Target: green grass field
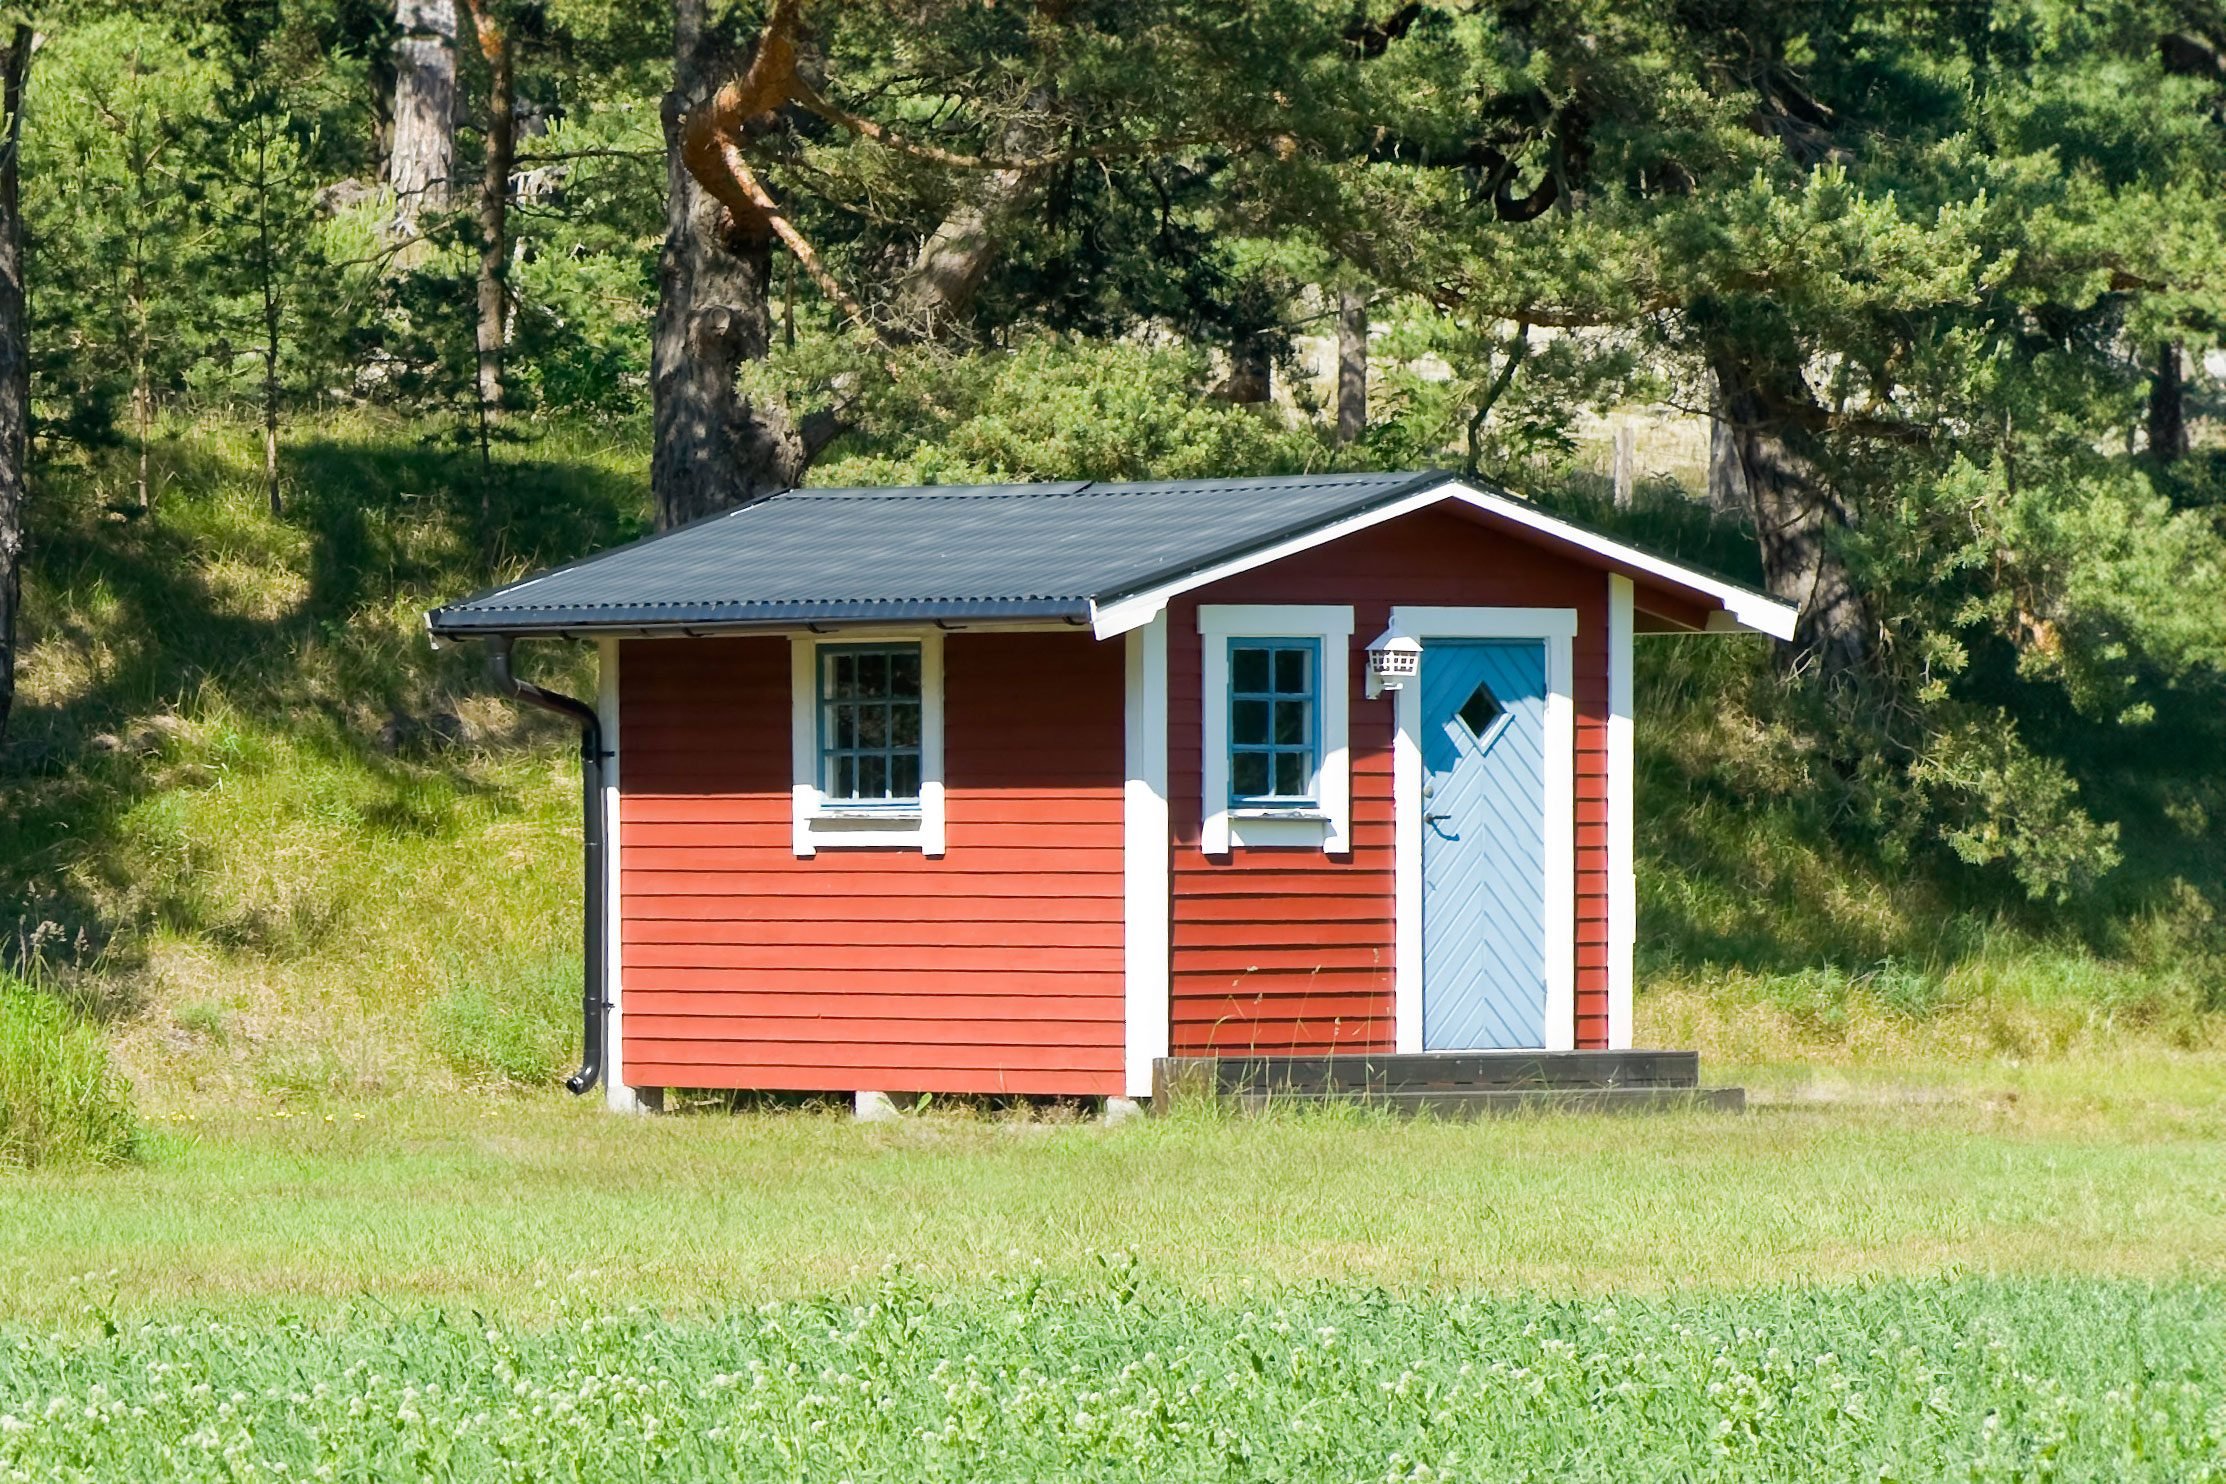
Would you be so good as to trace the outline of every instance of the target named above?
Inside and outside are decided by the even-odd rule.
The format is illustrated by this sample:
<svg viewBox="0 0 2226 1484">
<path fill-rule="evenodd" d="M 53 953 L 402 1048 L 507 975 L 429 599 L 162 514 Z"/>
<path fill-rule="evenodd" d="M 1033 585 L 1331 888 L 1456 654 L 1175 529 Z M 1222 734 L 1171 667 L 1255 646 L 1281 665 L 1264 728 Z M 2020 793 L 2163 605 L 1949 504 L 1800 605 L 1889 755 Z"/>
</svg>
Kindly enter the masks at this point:
<svg viewBox="0 0 2226 1484">
<path fill-rule="evenodd" d="M 1479 1125 L 1402 1123 L 1371 1116 L 1177 1117 L 1118 1127 L 934 1111 L 884 1127 L 797 1111 L 623 1119 L 559 1095 L 265 1105 L 265 1110 L 182 1113 L 157 1125 L 142 1163 L 120 1170 L 54 1168 L 8 1178 L 0 1208 L 0 1311 L 29 1321 L 68 1322 L 91 1297 L 131 1321 L 189 1308 L 252 1317 L 320 1313 L 359 1300 L 536 1318 L 575 1301 L 676 1312 L 842 1292 L 895 1260 L 926 1280 L 963 1288 L 1018 1269 L 1086 1276 L 1102 1252 L 1128 1251 L 1158 1280 L 1215 1300 L 1264 1284 L 1330 1281 L 1433 1291 L 1665 1292 L 1972 1273 L 2160 1278 L 2226 1275 L 2226 1070 L 2213 1059 L 2152 1054 L 2083 1067 L 1905 1068 L 1890 1077 L 1747 1070 L 1760 1104 L 1750 1115 L 1516 1119 Z"/>
<path fill-rule="evenodd" d="M 25 1477 L 1474 1478 L 2226 1478 L 2226 1072 L 2213 1059 L 2147 1054 L 2092 1067 L 1935 1065 L 1884 1076 L 1744 1069 L 1762 1101 L 1751 1114 L 1404 1124 L 1358 1113 L 1084 1123 L 934 1110 L 883 1126 L 805 1110 L 618 1119 L 555 1097 L 315 1103 L 162 1119 L 136 1167 L 9 1176 L 0 1212 L 0 1470 Z"/>
</svg>

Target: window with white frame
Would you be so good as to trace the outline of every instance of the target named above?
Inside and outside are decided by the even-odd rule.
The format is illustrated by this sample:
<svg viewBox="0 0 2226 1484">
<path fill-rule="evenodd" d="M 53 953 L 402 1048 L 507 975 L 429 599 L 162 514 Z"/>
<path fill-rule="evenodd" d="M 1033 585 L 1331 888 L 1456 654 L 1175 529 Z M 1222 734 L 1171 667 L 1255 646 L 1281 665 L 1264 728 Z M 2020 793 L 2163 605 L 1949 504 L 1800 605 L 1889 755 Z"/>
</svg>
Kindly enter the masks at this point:
<svg viewBox="0 0 2226 1484">
<path fill-rule="evenodd" d="M 1317 803 L 1319 759 L 1317 679 L 1321 645 L 1317 638 L 1238 637 L 1228 640 L 1228 691 L 1229 803 L 1234 807 L 1308 806 Z"/>
<path fill-rule="evenodd" d="M 1203 817 L 1200 849 L 1218 855 L 1235 847 L 1312 847 L 1340 854 L 1350 850 L 1350 779 L 1347 698 L 1352 609 L 1322 605 L 1202 605 L 1197 614 L 1202 643 Z"/>
<path fill-rule="evenodd" d="M 819 648 L 821 789 L 822 800 L 836 804 L 898 806 L 918 803 L 921 779 L 922 674 L 920 647 L 916 642 L 866 645 L 824 645 Z"/>
<path fill-rule="evenodd" d="M 937 630 L 800 636 L 791 639 L 794 853 L 806 857 L 826 847 L 909 847 L 940 855 L 944 845 L 942 714 L 943 635 Z"/>
</svg>

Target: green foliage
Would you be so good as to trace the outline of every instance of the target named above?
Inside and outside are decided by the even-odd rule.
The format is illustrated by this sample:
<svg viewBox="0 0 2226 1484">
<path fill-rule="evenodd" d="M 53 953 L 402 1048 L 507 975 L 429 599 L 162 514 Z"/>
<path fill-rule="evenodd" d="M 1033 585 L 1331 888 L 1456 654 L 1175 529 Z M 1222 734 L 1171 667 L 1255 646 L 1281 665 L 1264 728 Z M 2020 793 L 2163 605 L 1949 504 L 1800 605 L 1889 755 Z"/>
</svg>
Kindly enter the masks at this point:
<svg viewBox="0 0 2226 1484">
<path fill-rule="evenodd" d="M 865 449 L 830 460 L 815 470 L 815 480 L 830 484 L 994 482 L 1000 480 L 1181 478 L 1286 472 L 1326 463 L 1327 452 L 1315 431 L 1287 426 L 1269 410 L 1231 406 L 1204 395 L 1205 362 L 1198 353 L 1038 340 L 1010 353 L 989 353 L 936 366 L 923 375 L 907 375 L 890 387 L 859 437 Z"/>
<path fill-rule="evenodd" d="M 53 400 L 44 416 L 85 436 L 102 437 L 127 401 L 137 425 L 151 419 L 155 399 L 174 394 L 199 367 L 206 325 L 189 290 L 215 261 L 209 233 L 198 219 L 195 201 L 206 173 L 188 163 L 216 106 L 218 77 L 196 54 L 209 37 L 126 12 L 67 28 L 42 49 L 32 106 L 37 122 L 25 124 L 24 209 L 38 266 L 34 281 L 44 335 L 35 347 L 40 390 Z"/>
<path fill-rule="evenodd" d="M 54 995 L 0 971 L 0 1168 L 79 1163 L 114 1164 L 132 1157 L 139 1136 L 129 1086 L 113 1066 L 100 1029 L 71 1013 Z"/>
<path fill-rule="evenodd" d="M 2044 1475 L 2185 1481 L 2226 1472 L 2216 1428 L 2226 1301 L 2213 1286 L 2069 1282 L 1933 1282 L 1669 1299 L 1415 1298 L 1308 1287 L 1217 1305 L 1157 1291 L 1117 1256 L 1086 1285 L 1025 1277 L 946 1297 L 895 1271 L 848 1303 L 774 1303 L 700 1323 L 576 1308 L 545 1329 L 361 1313 L 345 1326 L 154 1323 L 87 1337 L 19 1336 L 0 1360 L 0 1464 L 30 1474 L 231 1478 L 243 1473 L 489 1476 L 522 1459 L 578 1476 L 1129 1479 L 1175 1480 L 1699 1477 L 2019 1480 Z"/>
</svg>

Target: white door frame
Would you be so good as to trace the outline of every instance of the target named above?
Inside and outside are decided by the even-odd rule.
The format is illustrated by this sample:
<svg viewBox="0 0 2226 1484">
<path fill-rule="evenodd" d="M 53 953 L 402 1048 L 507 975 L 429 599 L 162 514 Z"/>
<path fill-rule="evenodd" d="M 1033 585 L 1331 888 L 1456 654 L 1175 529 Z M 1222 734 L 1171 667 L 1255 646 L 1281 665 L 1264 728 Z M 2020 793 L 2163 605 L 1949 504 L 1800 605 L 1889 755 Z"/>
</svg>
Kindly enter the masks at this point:
<svg viewBox="0 0 2226 1484">
<path fill-rule="evenodd" d="M 1579 622 L 1575 608 L 1447 607 L 1398 606 L 1392 611 L 1391 634 L 1420 640 L 1426 650 L 1431 639 L 1527 639 L 1543 641 L 1546 651 L 1546 688 L 1543 741 L 1546 771 L 1544 933 L 1546 965 L 1545 1049 L 1575 1048 L 1575 704 L 1573 686 L 1573 643 Z M 1421 695 L 1419 675 L 1396 691 L 1393 761 L 1395 824 L 1394 950 L 1395 1044 L 1398 1053 L 1422 1052 L 1423 931 Z"/>
</svg>

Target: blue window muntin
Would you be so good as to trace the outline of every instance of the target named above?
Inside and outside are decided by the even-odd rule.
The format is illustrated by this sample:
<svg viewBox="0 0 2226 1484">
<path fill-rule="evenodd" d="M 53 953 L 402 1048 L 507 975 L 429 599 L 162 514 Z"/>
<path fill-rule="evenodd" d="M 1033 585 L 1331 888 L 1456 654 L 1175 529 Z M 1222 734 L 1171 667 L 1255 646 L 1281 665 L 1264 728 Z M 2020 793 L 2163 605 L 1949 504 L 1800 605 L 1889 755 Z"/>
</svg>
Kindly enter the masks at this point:
<svg viewBox="0 0 2226 1484">
<path fill-rule="evenodd" d="M 1318 804 L 1321 742 L 1321 641 L 1317 638 L 1232 637 L 1227 641 L 1228 707 L 1228 771 L 1231 807 L 1300 809 Z M 1269 651 L 1267 690 L 1244 688 L 1239 653 L 1248 650 Z M 1276 707 L 1297 702 L 1306 708 L 1302 741 L 1278 740 Z M 1304 654 L 1305 682 L 1302 690 L 1279 689 L 1277 653 Z M 1267 732 L 1264 742 L 1242 741 L 1239 719 L 1246 705 L 1267 706 Z M 1247 791 L 1243 786 L 1246 756 L 1267 758 L 1267 791 Z M 1278 790 L 1279 758 L 1296 758 L 1303 786 L 1297 791 Z"/>
<path fill-rule="evenodd" d="M 918 641 L 816 645 L 816 700 L 820 795 L 828 805 L 849 809 L 910 809 L 919 807 L 924 763 L 922 743 L 925 725 L 923 648 Z M 835 694 L 838 660 L 877 657 L 911 659 L 915 684 L 911 693 L 844 697 Z M 840 707 L 877 707 L 882 711 L 883 741 L 868 746 L 855 731 L 848 745 L 842 742 Z M 911 743 L 894 742 L 898 709 L 907 707 L 911 713 Z M 877 762 L 882 785 L 880 793 L 864 792 L 868 761 Z M 909 793 L 895 791 L 900 774 L 908 771 L 913 787 Z M 846 789 L 843 774 L 845 761 L 850 762 Z"/>
</svg>

